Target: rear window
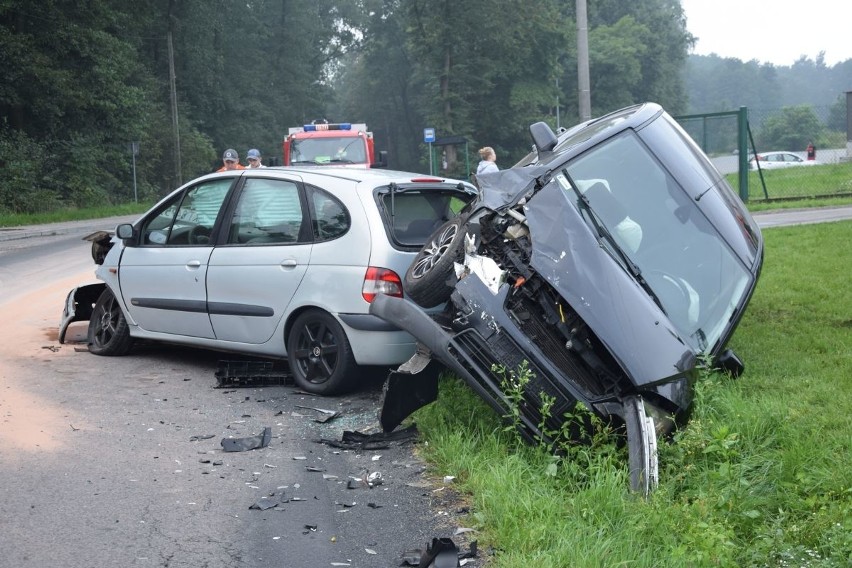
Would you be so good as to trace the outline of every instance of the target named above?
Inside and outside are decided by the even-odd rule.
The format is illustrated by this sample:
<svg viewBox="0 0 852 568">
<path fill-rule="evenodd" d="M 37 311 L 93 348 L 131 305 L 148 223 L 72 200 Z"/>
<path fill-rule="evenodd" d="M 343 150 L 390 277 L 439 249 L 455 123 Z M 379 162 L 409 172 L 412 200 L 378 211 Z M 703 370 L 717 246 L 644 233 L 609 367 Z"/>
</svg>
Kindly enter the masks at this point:
<svg viewBox="0 0 852 568">
<path fill-rule="evenodd" d="M 381 212 L 389 235 L 394 245 L 405 247 L 420 248 L 434 231 L 448 220 L 456 216 L 467 203 L 474 197 L 474 193 L 455 189 L 430 188 L 418 189 L 404 189 L 382 192 L 379 196 Z"/>
</svg>

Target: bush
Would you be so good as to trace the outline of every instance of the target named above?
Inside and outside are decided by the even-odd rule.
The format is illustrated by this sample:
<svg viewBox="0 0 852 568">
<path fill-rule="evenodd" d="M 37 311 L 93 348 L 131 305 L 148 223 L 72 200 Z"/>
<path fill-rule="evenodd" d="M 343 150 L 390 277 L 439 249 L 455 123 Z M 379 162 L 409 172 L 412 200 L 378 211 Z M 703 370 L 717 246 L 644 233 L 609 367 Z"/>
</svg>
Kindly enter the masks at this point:
<svg viewBox="0 0 852 568">
<path fill-rule="evenodd" d="M 28 137 L 25 133 L 7 128 L 0 128 L 0 168 L 2 175 L 0 182 L 0 212 L 16 214 L 54 211 L 64 206 L 59 192 L 50 187 L 51 171 L 47 163 L 47 152 L 44 146 Z"/>
</svg>

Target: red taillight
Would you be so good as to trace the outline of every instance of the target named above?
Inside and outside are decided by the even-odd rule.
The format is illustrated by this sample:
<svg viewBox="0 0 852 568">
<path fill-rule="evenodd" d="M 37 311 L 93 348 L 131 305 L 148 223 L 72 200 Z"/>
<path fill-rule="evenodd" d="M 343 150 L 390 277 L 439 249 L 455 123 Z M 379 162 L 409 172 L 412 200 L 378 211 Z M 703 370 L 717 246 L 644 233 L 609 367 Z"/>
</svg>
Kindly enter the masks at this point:
<svg viewBox="0 0 852 568">
<path fill-rule="evenodd" d="M 399 297 L 403 296 L 401 279 L 394 271 L 384 268 L 372 267 L 368 267 L 365 276 L 362 289 L 362 295 L 367 302 L 372 302 L 377 294 L 384 294 Z"/>
</svg>

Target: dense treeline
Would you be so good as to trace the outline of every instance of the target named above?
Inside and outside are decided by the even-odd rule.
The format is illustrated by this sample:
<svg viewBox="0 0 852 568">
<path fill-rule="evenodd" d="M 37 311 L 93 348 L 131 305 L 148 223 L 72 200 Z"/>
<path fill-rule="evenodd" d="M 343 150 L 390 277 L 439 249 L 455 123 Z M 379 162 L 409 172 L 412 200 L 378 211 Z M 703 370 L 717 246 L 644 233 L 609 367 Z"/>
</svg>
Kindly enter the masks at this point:
<svg viewBox="0 0 852 568">
<path fill-rule="evenodd" d="M 684 70 L 689 97 L 690 112 L 712 112 L 735 109 L 742 105 L 760 111 L 804 104 L 829 107 L 837 104 L 838 99 L 843 97 L 845 106 L 845 92 L 852 90 L 852 60 L 847 60 L 831 66 L 826 65 L 822 53 L 813 60 L 804 56 L 789 66 L 778 66 L 753 60 L 745 62 L 734 58 L 724 58 L 714 55 L 706 56 L 690 55 Z"/>
<path fill-rule="evenodd" d="M 481 144 L 496 147 L 502 164 L 510 164 L 529 149 L 528 124 L 543 119 L 556 126 L 557 100 L 563 126 L 577 122 L 575 4 L 556 0 L 384 0 L 87 0 L 82 2 L 5 0 L 0 1 L 0 54 L 4 62 L 0 101 L 0 212 L 30 212 L 133 200 L 134 196 L 131 142 L 140 143 L 135 163 L 139 199 L 157 198 L 181 182 L 213 170 L 225 148 L 260 148 L 267 158 L 279 157 L 281 140 L 289 127 L 320 119 L 368 123 L 394 168 L 427 171 L 429 158 L 422 140 L 423 127 L 435 127 L 439 137 L 464 136 L 471 156 Z M 685 111 L 686 100 L 681 73 L 690 39 L 678 1 L 671 0 L 591 1 L 588 14 L 594 115 L 642 100 L 655 100 L 675 112 Z M 447 147 L 448 173 L 464 176 L 464 146 Z M 175 96 L 172 100 L 170 65 L 173 61 Z"/>
<path fill-rule="evenodd" d="M 471 154 L 478 145 L 494 145 L 505 164 L 522 155 L 528 146 L 527 124 L 544 118 L 554 124 L 558 99 L 564 123 L 572 123 L 576 114 L 576 41 L 573 2 L 552 0 L 364 0 L 87 0 L 82 2 L 5 0 L 0 3 L 0 54 L 4 62 L 0 99 L 0 211 L 25 212 L 125 201 L 133 198 L 131 141 L 140 143 L 135 165 L 139 198 L 152 198 L 197 175 L 211 170 L 225 148 L 259 147 L 267 157 L 276 157 L 286 128 L 319 118 L 367 122 L 390 155 L 391 167 L 422 170 L 428 162 L 421 136 L 424 126 L 436 127 L 439 136 L 466 136 Z M 690 38 L 677 0 L 605 1 L 590 2 L 589 15 L 593 113 L 597 114 L 641 100 L 656 100 L 676 112 L 686 110 L 681 72 Z M 447 158 L 451 173 L 464 176 L 463 161 L 450 146 Z M 172 99 L 171 62 L 176 96 Z"/>
<path fill-rule="evenodd" d="M 814 60 L 802 57 L 790 66 L 778 66 L 753 60 L 745 62 L 734 58 L 724 58 L 714 55 L 707 56 L 691 55 L 684 69 L 684 75 L 689 97 L 689 113 L 694 114 L 736 110 L 742 106 L 748 107 L 750 123 L 757 151 L 776 150 L 804 151 L 810 142 L 820 147 L 841 147 L 845 145 L 847 123 L 846 92 L 852 90 L 852 59 L 830 66 L 825 64 L 822 53 Z M 708 151 L 728 151 L 735 146 L 736 126 L 733 121 L 716 125 L 716 129 L 706 141 Z"/>
</svg>

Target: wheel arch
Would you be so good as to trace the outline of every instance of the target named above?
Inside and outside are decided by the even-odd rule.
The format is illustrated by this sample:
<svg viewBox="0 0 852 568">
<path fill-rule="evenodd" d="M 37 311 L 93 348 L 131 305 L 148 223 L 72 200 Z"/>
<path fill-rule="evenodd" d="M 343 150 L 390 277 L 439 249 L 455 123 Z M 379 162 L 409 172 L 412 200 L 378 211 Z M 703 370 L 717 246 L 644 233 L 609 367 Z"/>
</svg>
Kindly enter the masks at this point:
<svg viewBox="0 0 852 568">
<path fill-rule="evenodd" d="M 305 312 L 316 310 L 326 313 L 335 318 L 342 325 L 342 323 L 336 315 L 323 307 L 312 304 L 307 304 L 298 307 L 288 314 L 284 325 L 283 334 L 284 349 L 286 353 L 289 339 L 295 321 Z"/>
</svg>

